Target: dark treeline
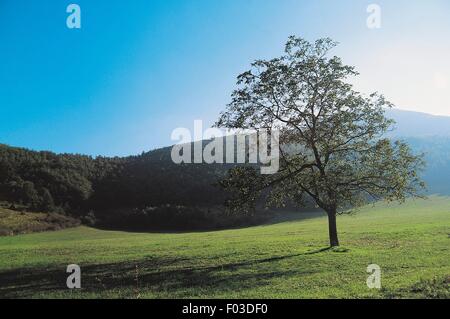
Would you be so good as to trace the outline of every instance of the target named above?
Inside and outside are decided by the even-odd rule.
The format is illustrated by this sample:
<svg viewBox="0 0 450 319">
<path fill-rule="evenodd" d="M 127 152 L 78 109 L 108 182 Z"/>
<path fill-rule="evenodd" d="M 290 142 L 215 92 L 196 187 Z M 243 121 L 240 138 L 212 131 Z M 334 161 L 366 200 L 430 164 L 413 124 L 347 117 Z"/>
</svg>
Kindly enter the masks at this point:
<svg viewBox="0 0 450 319">
<path fill-rule="evenodd" d="M 116 171 L 123 161 L 118 159 L 97 158 L 95 160 L 88 156 L 63 154 L 59 155 L 49 152 L 37 152 L 0 145 L 0 199 L 15 203 L 19 203 L 27 206 L 31 209 L 43 211 L 51 211 L 57 208 L 62 211 L 67 210 L 67 213 L 76 215 L 88 207 L 88 203 L 94 192 L 93 185 Z"/>
<path fill-rule="evenodd" d="M 121 158 L 93 157 L 83 155 L 57 154 L 49 152 L 40 152 L 0 145 L 0 200 L 23 205 L 34 211 L 57 212 L 77 217 L 91 223 L 113 227 L 119 226 L 137 228 L 166 228 L 183 229 L 228 226 L 217 220 L 223 212 L 219 208 L 225 199 L 225 194 L 217 185 L 218 179 L 226 174 L 226 167 L 219 165 L 200 165 L 196 164 L 178 165 L 171 161 L 169 148 L 160 149 L 139 155 Z"/>
</svg>

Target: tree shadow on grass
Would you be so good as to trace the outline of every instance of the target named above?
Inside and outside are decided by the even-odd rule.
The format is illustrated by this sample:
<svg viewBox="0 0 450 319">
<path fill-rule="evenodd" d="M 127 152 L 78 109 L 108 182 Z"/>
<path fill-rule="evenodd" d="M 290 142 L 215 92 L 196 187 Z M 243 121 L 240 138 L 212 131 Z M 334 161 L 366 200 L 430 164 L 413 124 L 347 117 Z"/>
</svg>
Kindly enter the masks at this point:
<svg viewBox="0 0 450 319">
<path fill-rule="evenodd" d="M 220 294 L 226 292 L 236 292 L 270 284 L 270 280 L 279 277 L 310 274 L 317 272 L 311 267 L 302 262 L 303 269 L 281 269 L 269 264 L 276 262 L 300 256 L 305 254 L 288 255 L 249 261 L 201 267 L 183 267 L 183 263 L 189 260 L 152 258 L 145 260 L 95 265 L 81 265 L 81 280 L 82 288 L 78 297 L 82 297 L 83 293 L 97 293 L 101 295 L 114 289 L 124 291 L 123 298 L 134 298 L 140 292 L 151 292 L 162 297 L 172 297 L 183 298 L 194 297 L 204 292 L 209 295 Z M 45 296 L 49 294 L 71 297 L 69 290 L 66 286 L 67 273 L 65 267 L 58 268 L 25 268 L 8 271 L 0 272 L 0 298 L 25 298 L 35 296 Z M 259 265 L 258 272 L 254 272 L 254 265 Z"/>
</svg>

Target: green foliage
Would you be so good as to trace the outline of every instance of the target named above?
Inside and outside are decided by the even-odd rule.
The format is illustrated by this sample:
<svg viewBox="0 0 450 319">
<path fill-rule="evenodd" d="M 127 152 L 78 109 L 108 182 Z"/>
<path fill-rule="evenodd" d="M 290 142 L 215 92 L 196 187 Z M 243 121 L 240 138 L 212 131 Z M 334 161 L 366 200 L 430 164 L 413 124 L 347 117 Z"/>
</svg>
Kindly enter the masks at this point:
<svg viewBox="0 0 450 319">
<path fill-rule="evenodd" d="M 177 165 L 171 161 L 169 148 L 154 151 L 136 156 L 121 158 L 92 157 L 79 155 L 59 154 L 48 152 L 40 152 L 0 145 L 0 200 L 26 205 L 32 211 L 63 212 L 80 218 L 89 225 L 99 221 L 92 214 L 104 217 L 109 222 L 120 219 L 110 215 L 120 210 L 131 212 L 147 207 L 157 207 L 167 205 L 189 206 L 192 211 L 199 206 L 216 206 L 223 203 L 225 195 L 221 189 L 215 186 L 220 176 L 224 176 L 227 167 L 216 165 Z M 204 224 L 204 228 L 209 228 L 211 224 Z"/>
<path fill-rule="evenodd" d="M 42 190 L 42 198 L 38 208 L 39 212 L 40 211 L 50 212 L 55 210 L 55 206 L 53 198 L 48 189 L 44 187 Z"/>
<path fill-rule="evenodd" d="M 35 207 L 38 205 L 39 199 L 39 195 L 34 186 L 33 182 L 27 181 L 25 181 L 22 185 L 24 203 L 30 205 L 31 207 Z"/>
<path fill-rule="evenodd" d="M 92 184 L 100 175 L 109 172 L 102 158 L 95 160 L 87 156 L 62 154 L 58 155 L 48 152 L 37 152 L 0 145 L 0 166 L 2 170 L 0 174 L 0 198 L 11 202 L 27 204 L 29 208 L 35 210 L 52 211 L 63 207 L 68 208 L 70 212 L 75 214 L 77 210 L 84 208 L 85 203 L 92 194 Z"/>
<path fill-rule="evenodd" d="M 385 110 L 393 106 L 384 97 L 376 93 L 366 97 L 354 90 L 348 79 L 358 74 L 353 67 L 344 65 L 339 57 L 330 56 L 330 52 L 337 44 L 330 39 L 320 39 L 312 43 L 291 36 L 286 44 L 284 56 L 268 60 L 258 60 L 253 63 L 250 70 L 237 77 L 237 88 L 232 95 L 232 100 L 215 125 L 232 129 L 273 130 L 280 131 L 280 170 L 275 174 L 265 177 L 263 181 L 250 170 L 235 169 L 229 174 L 230 183 L 222 182 L 238 197 L 228 202 L 237 207 L 251 208 L 261 198 L 268 203 L 282 205 L 291 200 L 301 205 L 307 196 L 330 215 L 330 246 L 339 246 L 334 220 L 337 213 L 345 211 L 350 207 L 359 207 L 373 200 L 383 199 L 404 201 L 407 196 L 418 196 L 424 186 L 419 174 L 424 165 L 421 155 L 413 154 L 406 143 L 398 141 L 394 142 L 384 137 L 394 122 L 385 117 Z M 242 184 L 236 183 L 239 179 L 243 180 Z"/>
</svg>

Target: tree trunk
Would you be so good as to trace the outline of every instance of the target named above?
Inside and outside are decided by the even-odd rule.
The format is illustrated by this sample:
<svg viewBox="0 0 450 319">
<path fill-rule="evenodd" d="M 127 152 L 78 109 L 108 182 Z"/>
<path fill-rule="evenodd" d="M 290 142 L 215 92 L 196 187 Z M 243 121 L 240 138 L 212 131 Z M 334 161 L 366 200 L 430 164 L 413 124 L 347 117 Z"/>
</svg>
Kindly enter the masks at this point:
<svg viewBox="0 0 450 319">
<path fill-rule="evenodd" d="M 327 212 L 328 216 L 329 232 L 330 245 L 331 247 L 335 247 L 339 246 L 339 242 L 338 237 L 336 219 L 336 210 Z"/>
</svg>

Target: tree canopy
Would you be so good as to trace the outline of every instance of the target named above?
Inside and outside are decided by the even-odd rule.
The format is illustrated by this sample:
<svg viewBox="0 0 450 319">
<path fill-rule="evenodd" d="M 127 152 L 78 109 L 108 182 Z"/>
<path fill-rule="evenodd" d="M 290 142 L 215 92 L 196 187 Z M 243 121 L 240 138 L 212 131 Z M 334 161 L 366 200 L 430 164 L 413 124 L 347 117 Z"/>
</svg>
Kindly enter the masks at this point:
<svg viewBox="0 0 450 319">
<path fill-rule="evenodd" d="M 228 203 L 233 211 L 252 210 L 261 198 L 269 205 L 283 205 L 288 202 L 294 202 L 300 205 L 307 199 L 314 201 L 316 205 L 327 212 L 329 219 L 330 245 L 339 246 L 336 223 L 336 215 L 349 209 L 358 207 L 372 200 L 382 199 L 403 201 L 407 196 L 419 196 L 424 185 L 419 176 L 424 164 L 421 156 L 414 155 L 406 143 L 399 141 L 394 142 L 384 137 L 385 133 L 391 129 L 393 122 L 385 117 L 385 109 L 394 106 L 381 95 L 376 93 L 367 96 L 355 91 L 348 78 L 358 75 L 354 67 L 343 64 L 339 57 L 330 55 L 330 50 L 336 46 L 335 42 L 328 38 L 318 40 L 312 43 L 292 35 L 286 44 L 284 56 L 268 60 L 257 60 L 251 65 L 251 69 L 238 76 L 236 89 L 232 94 L 232 100 L 217 122 L 215 126 L 233 129 L 276 130 L 280 132 L 280 169 L 276 174 L 265 176 L 257 174 L 252 167 L 239 167 L 230 171 L 228 178 L 222 181 L 222 185 L 233 192 L 234 196 Z"/>
</svg>

